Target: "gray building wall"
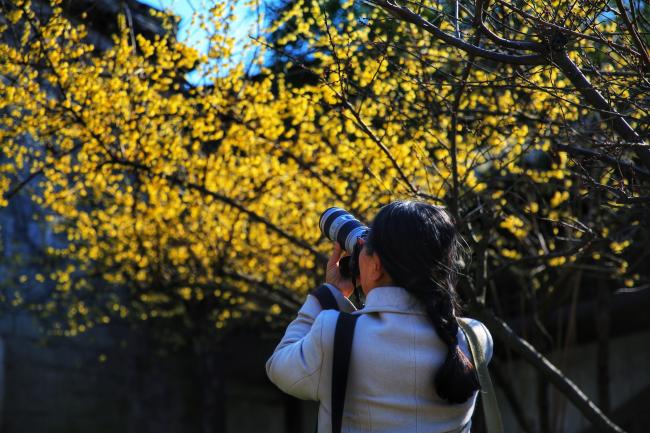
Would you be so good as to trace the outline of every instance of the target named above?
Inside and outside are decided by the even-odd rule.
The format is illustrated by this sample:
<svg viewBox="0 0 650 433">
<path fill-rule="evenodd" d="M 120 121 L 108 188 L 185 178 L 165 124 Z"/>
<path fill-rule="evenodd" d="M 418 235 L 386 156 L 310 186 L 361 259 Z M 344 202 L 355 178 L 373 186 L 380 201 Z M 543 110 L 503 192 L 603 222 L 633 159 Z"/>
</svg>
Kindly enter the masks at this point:
<svg viewBox="0 0 650 433">
<path fill-rule="evenodd" d="M 119 376 L 119 372 L 98 361 L 98 354 L 106 347 L 107 341 L 88 336 L 78 339 L 45 339 L 29 314 L 17 312 L 3 318 L 0 329 L 5 348 L 4 367 L 4 401 L 1 409 L 4 415 L 0 425 L 1 432 L 28 432 L 32 433 L 49 432 L 108 432 L 123 431 L 124 407 L 122 395 L 123 380 Z"/>
<path fill-rule="evenodd" d="M 647 431 L 647 423 L 650 422 L 649 414 L 639 411 L 635 413 L 635 420 L 616 416 L 617 409 L 627 405 L 650 408 L 650 401 L 637 401 L 637 397 L 650 387 L 650 330 L 642 330 L 610 340 L 610 350 L 609 357 L 610 397 L 614 421 L 625 427 L 628 433 L 641 433 Z M 548 357 L 557 366 L 593 401 L 598 404 L 596 360 L 597 347 L 595 343 L 590 343 L 571 348 L 565 355 L 559 352 L 551 353 Z M 511 362 L 506 375 L 516 392 L 529 420 L 536 420 L 538 404 L 537 387 L 538 377 L 536 372 L 527 364 L 522 361 Z M 591 424 L 565 397 L 551 388 L 549 396 L 550 411 L 555 423 L 551 422 L 551 431 L 570 433 L 578 433 L 589 429 Z M 501 390 L 496 389 L 504 419 L 505 432 L 518 432 L 520 428 Z"/>
<path fill-rule="evenodd" d="M 0 389 L 4 388 L 6 396 L 0 410 L 4 415 L 0 428 L 3 433 L 59 433 L 92 432 L 183 433 L 198 431 L 195 403 L 199 390 L 193 376 L 192 368 L 182 354 L 160 356 L 143 348 L 141 343 L 120 332 L 112 335 L 109 329 L 95 329 L 84 335 L 71 338 L 44 338 L 29 314 L 14 314 L 11 320 L 4 320 L 0 330 L 6 351 L 2 370 L 5 380 L 0 382 Z M 226 346 L 224 368 L 225 388 L 222 402 L 226 411 L 226 433 L 260 432 L 277 433 L 305 431 L 314 432 L 313 406 L 290 398 L 275 388 L 265 377 L 264 361 L 272 345 L 269 341 L 250 340 Z"/>
<path fill-rule="evenodd" d="M 0 348 L 0 391 L 4 390 L 4 401 L 0 408 L 2 419 L 0 430 L 4 433 L 132 432 L 185 433 L 196 430 L 193 407 L 198 389 L 191 376 L 191 368 L 181 354 L 160 358 L 120 332 L 98 329 L 78 337 L 52 340 L 43 339 L 28 315 L 19 315 L 0 326 L 0 341 L 4 341 L 4 363 Z M 316 403 L 298 401 L 280 392 L 265 377 L 264 363 L 277 341 L 249 335 L 239 337 L 223 346 L 225 387 L 223 397 L 227 433 L 313 433 L 316 422 Z M 610 357 L 611 399 L 615 421 L 624 425 L 629 433 L 644 432 L 650 415 L 637 409 L 632 417 L 616 418 L 617 409 L 630 404 L 650 408 L 650 401 L 635 401 L 650 385 L 650 332 L 643 331 L 612 339 Z M 595 343 L 572 348 L 565 356 L 554 352 L 549 357 L 597 404 Z M 506 373 L 530 419 L 537 423 L 537 373 L 522 361 L 513 361 Z M 553 432 L 578 433 L 589 431 L 590 424 L 563 396 L 552 390 L 548 393 L 552 413 L 558 414 L 551 425 Z M 496 388 L 507 432 L 521 431 L 501 391 Z"/>
<path fill-rule="evenodd" d="M 4 341 L 0 336 L 0 426 L 4 425 L 3 424 L 5 385 L 5 358 Z"/>
</svg>

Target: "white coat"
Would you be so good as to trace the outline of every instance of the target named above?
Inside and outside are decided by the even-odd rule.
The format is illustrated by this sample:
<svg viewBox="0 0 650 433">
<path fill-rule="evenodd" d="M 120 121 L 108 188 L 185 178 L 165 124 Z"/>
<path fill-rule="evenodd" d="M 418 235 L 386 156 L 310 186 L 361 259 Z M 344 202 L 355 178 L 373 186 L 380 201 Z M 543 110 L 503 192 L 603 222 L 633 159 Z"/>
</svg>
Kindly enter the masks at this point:
<svg viewBox="0 0 650 433">
<path fill-rule="evenodd" d="M 335 287 L 329 287 L 339 305 L 339 309 L 360 316 L 357 321 L 352 348 L 342 426 L 342 433 L 378 433 L 428 433 L 468 431 L 476 400 L 477 392 L 463 404 L 450 404 L 438 397 L 433 385 L 434 374 L 442 364 L 448 352 L 447 346 L 439 337 L 424 311 L 404 288 L 392 286 L 374 288 L 369 292 L 363 309 L 357 310 Z M 318 433 L 331 433 L 331 378 L 334 334 L 338 312 L 331 310 L 323 310 L 315 296 L 308 295 L 295 320 L 290 323 L 282 339 L 265 365 L 269 379 L 285 392 L 301 399 L 319 401 Z M 462 319 L 467 321 L 474 327 L 489 360 L 492 355 L 492 337 L 483 324 L 473 319 Z M 458 338 L 461 349 L 469 356 L 468 346 L 463 332 L 459 330 Z"/>
</svg>

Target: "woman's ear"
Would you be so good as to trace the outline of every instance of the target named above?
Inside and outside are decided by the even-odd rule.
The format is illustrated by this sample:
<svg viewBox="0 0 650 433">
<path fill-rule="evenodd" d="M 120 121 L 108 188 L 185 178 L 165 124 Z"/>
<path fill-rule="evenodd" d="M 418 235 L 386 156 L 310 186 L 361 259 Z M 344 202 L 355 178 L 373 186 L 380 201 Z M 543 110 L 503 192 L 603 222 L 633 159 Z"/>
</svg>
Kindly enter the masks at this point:
<svg viewBox="0 0 650 433">
<path fill-rule="evenodd" d="M 371 280 L 378 286 L 383 286 L 394 285 L 393 281 L 391 277 L 386 271 L 383 266 L 380 258 L 378 254 L 373 254 L 371 260 L 371 264 L 370 268 L 371 272 Z"/>
<path fill-rule="evenodd" d="M 384 278 L 385 272 L 381 262 L 381 260 L 378 254 L 373 254 L 371 257 L 371 279 L 376 282 L 380 281 Z"/>
</svg>

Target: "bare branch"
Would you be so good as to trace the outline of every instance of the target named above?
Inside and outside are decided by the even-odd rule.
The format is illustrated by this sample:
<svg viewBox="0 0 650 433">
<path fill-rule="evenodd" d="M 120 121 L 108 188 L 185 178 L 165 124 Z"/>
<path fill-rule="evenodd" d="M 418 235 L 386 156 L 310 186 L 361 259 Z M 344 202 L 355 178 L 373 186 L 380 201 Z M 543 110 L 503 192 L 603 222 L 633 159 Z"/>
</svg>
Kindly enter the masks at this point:
<svg viewBox="0 0 650 433">
<path fill-rule="evenodd" d="M 611 121 L 613 129 L 625 140 L 630 143 L 640 144 L 644 142 L 622 115 L 615 111 L 596 88 L 592 85 L 579 68 L 570 58 L 564 50 L 554 53 L 553 60 L 556 65 L 572 83 L 585 99 L 589 103 L 598 111 L 604 121 Z M 650 169 L 650 148 L 646 145 L 633 148 L 647 169 Z"/>
<path fill-rule="evenodd" d="M 414 24 L 441 40 L 455 47 L 475 56 L 492 60 L 511 64 L 532 65 L 539 65 L 548 63 L 545 55 L 539 53 L 527 55 L 512 55 L 485 49 L 474 45 L 463 40 L 448 34 L 421 16 L 407 8 L 386 0 L 364 0 L 367 4 L 380 7 L 392 15 L 400 20 Z"/>
<path fill-rule="evenodd" d="M 484 16 L 484 7 L 486 6 L 483 0 L 477 0 L 476 5 L 476 10 L 475 23 L 483 34 L 484 34 L 495 43 L 505 48 L 508 48 L 520 50 L 530 50 L 538 52 L 541 52 L 542 48 L 541 44 L 535 42 L 523 41 L 516 41 L 502 38 L 496 34 L 485 25 Z"/>
<path fill-rule="evenodd" d="M 634 25 L 631 21 L 623 4 L 622 0 L 615 0 L 620 13 L 637 48 L 639 52 L 639 57 L 643 63 L 646 71 L 650 71 L 650 58 L 648 54 L 647 50 L 643 41 L 640 37 Z"/>
<path fill-rule="evenodd" d="M 414 195 L 422 197 L 442 204 L 442 200 L 434 196 L 422 192 L 412 184 L 395 158 L 379 137 L 374 133 L 361 117 L 358 112 L 346 98 L 339 94 L 338 96 L 343 102 L 345 106 L 355 119 L 356 123 L 365 134 L 374 141 L 387 157 L 395 169 L 397 170 L 400 177 Z"/>
<path fill-rule="evenodd" d="M 601 153 L 597 151 L 577 146 L 558 143 L 554 143 L 554 147 L 560 151 L 564 151 L 572 155 L 578 155 L 593 158 L 606 163 L 609 165 L 621 170 L 625 174 L 632 177 L 637 176 L 650 180 L 650 171 L 637 166 L 630 162 L 623 161 L 619 158 L 616 158 L 606 154 Z"/>
<path fill-rule="evenodd" d="M 461 83 L 455 92 L 453 106 L 451 110 L 451 119 L 449 132 L 448 136 L 450 141 L 450 148 L 452 168 L 452 188 L 453 192 L 452 197 L 452 211 L 456 220 L 459 220 L 458 216 L 459 206 L 459 185 L 458 172 L 457 149 L 457 140 L 458 112 L 461 99 L 466 87 L 466 83 L 471 71 L 472 66 L 474 62 L 474 56 L 470 54 L 470 57 L 462 73 Z M 479 32 L 474 39 L 473 44 L 477 46 L 480 42 L 481 36 Z"/>
<path fill-rule="evenodd" d="M 603 37 L 601 38 L 589 35 L 569 29 L 565 27 L 543 20 L 528 13 L 516 7 L 512 4 L 503 0 L 495 0 L 500 4 L 506 7 L 522 17 L 526 18 L 547 28 L 556 30 L 566 35 L 574 36 L 579 39 L 584 39 L 605 44 L 612 47 L 623 50 L 638 56 L 639 54 L 634 50 L 626 46 L 612 42 Z"/>
</svg>

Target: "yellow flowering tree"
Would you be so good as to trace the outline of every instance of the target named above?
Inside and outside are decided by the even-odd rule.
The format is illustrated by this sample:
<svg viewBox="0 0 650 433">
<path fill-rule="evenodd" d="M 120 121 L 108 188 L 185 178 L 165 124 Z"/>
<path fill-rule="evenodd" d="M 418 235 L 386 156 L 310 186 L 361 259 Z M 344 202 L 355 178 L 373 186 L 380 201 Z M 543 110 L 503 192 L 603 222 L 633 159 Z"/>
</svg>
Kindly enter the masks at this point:
<svg viewBox="0 0 650 433">
<path fill-rule="evenodd" d="M 607 298 L 614 292 L 622 294 L 645 287 L 648 277 L 642 264 L 648 258 L 648 198 L 649 150 L 646 143 L 648 107 L 646 76 L 649 66 L 646 43 L 640 36 L 641 19 L 629 20 L 626 14 L 648 14 L 648 8 L 638 2 L 618 3 L 616 13 L 604 2 L 580 4 L 573 2 L 424 2 L 368 1 L 361 5 L 344 2 L 338 10 L 329 2 L 304 1 L 288 3 L 277 21 L 273 46 L 280 57 L 312 71 L 335 96 L 330 106 L 349 122 L 346 131 L 355 129 L 367 136 L 367 146 L 377 146 L 392 165 L 390 190 L 445 204 L 452 210 L 474 254 L 464 292 L 472 307 L 506 341 L 513 335 L 484 306 L 512 315 L 514 303 L 522 306 L 521 316 L 531 315 L 529 334 L 537 346 L 546 350 L 565 347 L 570 331 L 558 339 L 550 335 L 544 318 L 561 306 L 578 302 L 581 288 L 599 287 L 594 298 Z M 549 380 L 555 384 L 596 424 L 605 430 L 620 431 L 582 394 L 573 392 L 539 354 L 510 341 Z M 608 411 L 607 363 L 599 360 L 599 401 Z M 518 416 L 524 430 L 534 431 L 521 412 Z M 606 339 L 608 328 L 596 326 Z"/>
<path fill-rule="evenodd" d="M 432 4 L 416 12 L 392 2 L 375 2 L 380 9 L 342 1 L 338 8 L 322 9 L 318 2 L 294 1 L 271 22 L 265 33 L 278 35 L 272 46 L 279 63 L 272 69 L 264 66 L 267 45 L 261 34 L 255 42 L 260 53 L 250 63 L 232 60 L 235 42 L 229 33 L 236 2 L 216 2 L 207 16 L 197 18 L 212 34 L 206 55 L 175 40 L 171 33 L 149 39 L 135 33 L 122 16 L 111 48 L 99 54 L 87 40 L 85 27 L 68 21 L 58 0 L 47 15 L 38 15 L 29 1 L 15 0 L 2 4 L 0 56 L 0 143 L 0 195 L 3 206 L 17 194 L 27 194 L 43 209 L 45 221 L 59 234 L 65 245 L 46 249 L 57 265 L 35 279 L 51 284 L 51 296 L 34 307 L 51 317 L 53 332 L 71 336 L 116 321 L 167 330 L 164 334 L 178 344 L 197 343 L 205 351 L 230 328 L 253 324 L 279 328 L 291 318 L 306 293 L 322 280 L 322 263 L 331 247 L 318 232 L 319 213 L 331 205 L 343 206 L 368 222 L 380 206 L 396 198 L 415 198 L 449 206 L 475 256 L 466 269 L 465 297 L 479 314 L 484 305 L 505 309 L 498 299 L 525 300 L 525 305 L 555 305 L 577 291 L 582 273 L 597 268 L 596 278 L 634 287 L 646 278 L 626 257 L 647 247 L 630 241 L 648 235 L 642 223 L 648 169 L 642 144 L 616 141 L 610 131 L 620 132 L 624 119 L 615 109 L 584 103 L 564 69 L 539 54 L 513 52 L 534 49 L 508 42 L 496 58 L 484 57 L 482 41 L 504 43 L 477 24 L 468 11 L 480 6 L 486 16 L 498 16 L 536 43 L 538 28 L 523 21 L 525 6 L 511 12 L 502 2 L 473 5 L 456 13 L 447 6 Z M 492 316 L 486 315 L 498 335 L 548 375 L 592 421 L 618 431 L 568 380 L 553 372 L 547 361 Z M 628 74 L 602 83 L 617 101 L 630 91 Z M 598 72 L 610 71 L 624 59 L 601 57 Z M 189 86 L 182 76 L 192 68 L 202 77 L 200 86 Z M 618 22 L 594 22 L 597 31 L 613 32 Z M 633 118 L 640 120 L 648 106 L 630 103 Z M 592 38 L 579 39 L 578 53 L 589 52 Z M 620 152 L 614 157 L 598 150 L 609 145 Z M 570 50 L 564 60 L 585 67 Z M 471 34 L 473 48 L 456 43 Z M 399 18 L 387 26 L 385 10 Z M 617 113 L 610 126 L 602 113 Z M 290 78 L 294 71 L 302 71 L 302 82 Z M 458 35 L 451 42 L 436 32 Z M 575 12 L 589 18 L 594 11 Z M 598 140 L 590 147 L 580 140 Z M 533 316 L 545 313 L 535 307 Z"/>
</svg>

